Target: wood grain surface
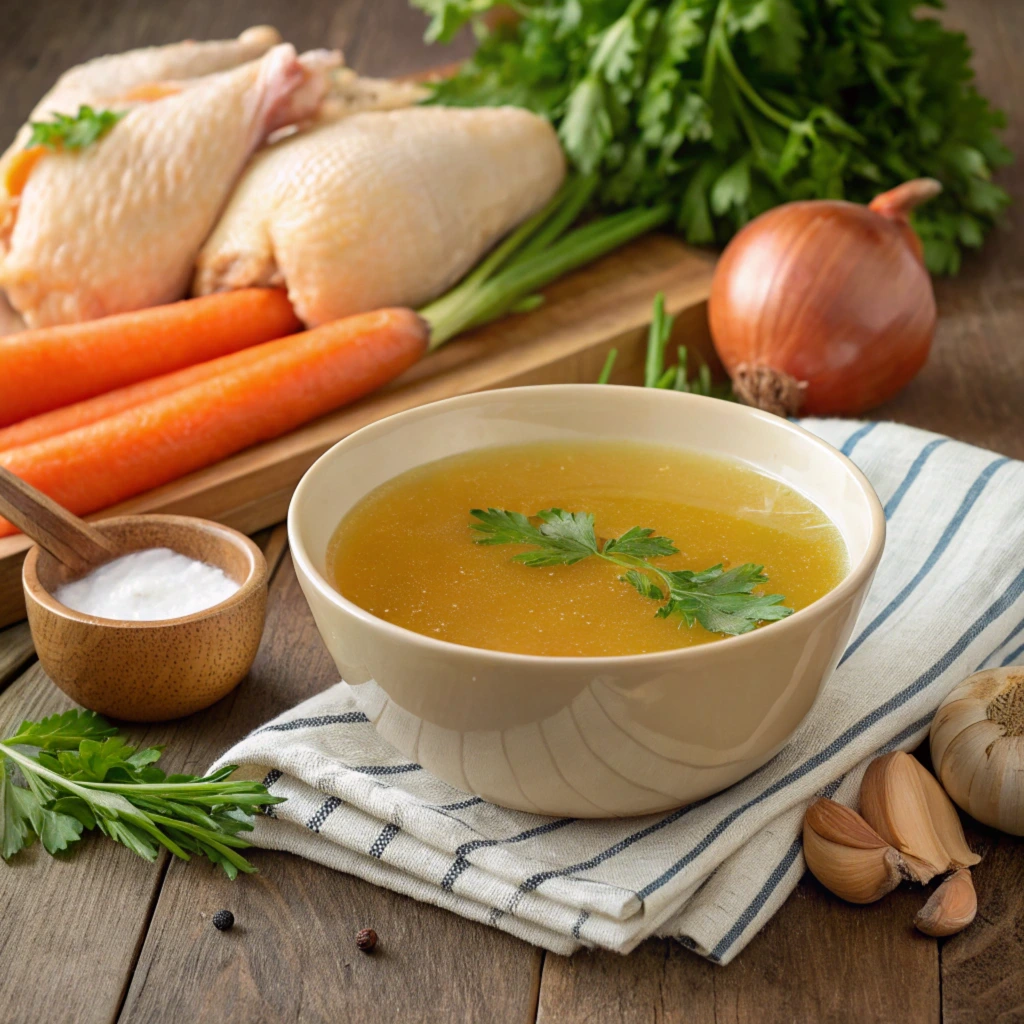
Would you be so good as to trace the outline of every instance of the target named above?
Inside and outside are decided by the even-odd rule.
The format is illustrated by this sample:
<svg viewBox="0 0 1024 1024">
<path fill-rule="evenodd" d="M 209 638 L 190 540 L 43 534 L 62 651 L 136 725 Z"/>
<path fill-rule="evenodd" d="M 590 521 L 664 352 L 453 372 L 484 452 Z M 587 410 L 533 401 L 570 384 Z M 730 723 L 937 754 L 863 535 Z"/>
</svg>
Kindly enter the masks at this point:
<svg viewBox="0 0 1024 1024">
<path fill-rule="evenodd" d="M 255 852 L 260 875 L 230 885 L 206 863 L 148 864 L 105 841 L 87 842 L 73 858 L 56 860 L 34 850 L 0 870 L 0 1021 L 13 1023 L 113 1021 L 365 1022 L 378 1021 L 708 1022 L 1024 1022 L 1024 843 L 967 822 L 968 839 L 985 857 L 975 872 L 980 914 L 970 930 L 943 943 L 917 935 L 910 924 L 924 894 L 904 888 L 874 907 L 848 907 L 809 878 L 731 966 L 716 968 L 671 941 L 649 941 L 627 958 L 592 951 L 568 958 L 544 954 L 503 934 L 285 854 Z M 215 5 L 201 0 L 41 0 L 6 8 L 0 42 L 0 137 L 7 138 L 59 71 L 93 54 L 182 38 L 226 36 L 257 22 L 272 22 L 299 46 L 341 46 L 358 69 L 375 74 L 406 74 L 465 54 L 469 40 L 447 50 L 422 46 L 423 19 L 400 0 L 223 0 Z M 933 356 L 922 375 L 880 414 L 1024 458 L 1024 171 L 1019 165 L 1000 176 L 1018 200 L 1007 225 L 953 280 L 938 282 L 940 325 Z M 254 669 L 243 685 L 208 712 L 161 728 L 131 730 L 136 740 L 166 743 L 170 769 L 198 769 L 255 725 L 335 680 L 295 579 L 280 528 L 259 538 L 277 572 L 272 582 L 267 631 Z M 970 32 L 983 89 L 1011 112 L 1007 142 L 1024 153 L 1024 4 L 1017 0 L 951 0 L 947 20 Z M 32 659 L 31 645 L 22 626 L 0 632 L 0 727 L 67 706 Z M 381 934 L 380 952 L 369 958 L 355 950 L 354 933 L 369 925 Z M 234 910 L 239 924 L 228 934 L 211 929 L 209 917 L 222 906 Z"/>
</svg>

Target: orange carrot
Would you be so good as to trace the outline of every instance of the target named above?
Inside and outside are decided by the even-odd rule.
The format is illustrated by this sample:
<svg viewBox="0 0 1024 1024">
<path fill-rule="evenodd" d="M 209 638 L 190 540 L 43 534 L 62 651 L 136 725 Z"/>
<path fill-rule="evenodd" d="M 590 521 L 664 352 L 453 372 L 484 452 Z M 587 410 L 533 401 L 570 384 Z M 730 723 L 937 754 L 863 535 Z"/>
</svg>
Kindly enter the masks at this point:
<svg viewBox="0 0 1024 1024">
<path fill-rule="evenodd" d="M 293 332 L 300 325 L 283 290 L 242 289 L 116 315 L 84 323 L 30 330 L 0 338 L 0 427 L 117 388 L 230 353 Z"/>
<path fill-rule="evenodd" d="M 86 515 L 211 464 L 254 444 L 276 437 L 360 397 L 395 378 L 427 352 L 428 328 L 421 318 L 408 309 L 387 309 L 342 319 L 287 339 L 263 358 L 75 430 L 0 453 L 0 464 L 76 513 Z M 0 537 L 17 531 L 0 519 Z"/>
<path fill-rule="evenodd" d="M 0 451 L 28 444 L 82 427 L 192 385 L 246 365 L 294 344 L 292 335 L 266 342 L 214 359 L 104 393 L 82 401 L 31 417 L 0 430 Z"/>
<path fill-rule="evenodd" d="M 118 103 L 129 102 L 152 102 L 172 96 L 179 95 L 183 90 L 182 83 L 159 81 L 140 84 L 128 90 L 117 99 Z"/>
<path fill-rule="evenodd" d="M 47 151 L 46 147 L 39 145 L 17 151 L 11 155 L 4 172 L 3 185 L 8 195 L 13 198 L 21 195 L 31 173 L 35 166 Z"/>
</svg>

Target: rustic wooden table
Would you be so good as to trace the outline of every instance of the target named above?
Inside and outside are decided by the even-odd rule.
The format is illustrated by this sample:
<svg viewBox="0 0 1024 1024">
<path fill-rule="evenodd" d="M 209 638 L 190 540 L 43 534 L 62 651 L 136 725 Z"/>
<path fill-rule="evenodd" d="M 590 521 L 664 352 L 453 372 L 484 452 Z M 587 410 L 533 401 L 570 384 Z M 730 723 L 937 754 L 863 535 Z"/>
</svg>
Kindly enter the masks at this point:
<svg viewBox="0 0 1024 1024">
<path fill-rule="evenodd" d="M 944 942 L 927 939 L 910 928 L 921 895 L 904 890 L 869 908 L 854 908 L 833 898 L 809 877 L 746 951 L 728 968 L 715 967 L 670 941 L 649 941 L 628 957 L 586 952 L 571 958 L 548 955 L 504 934 L 288 855 L 255 851 L 259 875 L 231 884 L 206 863 L 147 863 L 106 841 L 87 842 L 71 860 L 54 860 L 34 848 L 0 871 L 0 1021 L 14 1023 L 115 1021 L 489 1021 L 513 1022 L 710 1021 L 1024 1021 L 1024 844 L 968 823 L 968 838 L 985 856 L 975 875 L 980 904 L 978 919 L 966 933 Z M 428 50 L 421 41 L 424 20 L 401 0 L 175 0 L 37 0 L 5 5 L 0 43 L 0 138 L 9 138 L 37 98 L 62 69 L 97 54 L 187 37 L 225 38 L 254 23 L 273 23 L 299 47 L 341 46 L 356 69 L 377 75 L 408 73 L 462 56 L 470 45 Z M 922 376 L 878 415 L 919 425 L 1024 459 L 1024 169 L 1001 175 L 1018 199 L 1009 224 L 954 280 L 938 283 L 941 319 L 935 352 Z M 251 675 L 237 691 L 207 712 L 167 726 L 131 730 L 139 742 L 167 744 L 166 762 L 176 770 L 199 771 L 246 731 L 336 680 L 297 584 L 281 526 L 259 536 L 273 570 L 265 640 Z M 949 22 L 969 30 L 982 88 L 1011 113 L 1007 142 L 1024 154 L 1024 4 L 1019 0 L 950 0 Z M 0 635 L 0 729 L 68 705 L 33 660 L 31 644 L 23 624 Z M 383 948 L 371 958 L 355 951 L 353 933 L 366 925 L 379 931 Z M 239 924 L 227 935 L 213 930 L 209 917 L 220 907 L 232 907 Z"/>
</svg>

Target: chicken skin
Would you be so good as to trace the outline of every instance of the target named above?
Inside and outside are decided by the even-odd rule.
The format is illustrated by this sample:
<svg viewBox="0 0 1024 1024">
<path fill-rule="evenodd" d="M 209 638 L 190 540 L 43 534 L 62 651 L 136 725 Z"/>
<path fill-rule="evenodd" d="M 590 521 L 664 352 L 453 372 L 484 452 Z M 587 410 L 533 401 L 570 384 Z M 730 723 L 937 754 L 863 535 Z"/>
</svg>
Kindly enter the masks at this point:
<svg viewBox="0 0 1024 1024">
<path fill-rule="evenodd" d="M 188 41 L 157 47 L 149 47 L 95 58 L 66 71 L 36 105 L 29 116 L 29 121 L 50 120 L 55 113 L 74 115 L 81 105 L 103 108 L 123 109 L 133 93 L 152 83 L 184 82 L 188 80 L 231 69 L 259 58 L 282 41 L 277 30 L 268 26 L 257 26 L 243 32 L 237 39 L 202 42 Z M 31 125 L 25 124 L 19 130 L 14 141 L 0 159 L 0 183 L 5 180 L 4 168 L 14 154 L 24 148 L 31 134 Z"/>
<path fill-rule="evenodd" d="M 172 301 L 186 293 L 194 261 L 252 153 L 276 130 L 313 117 L 327 91 L 330 72 L 341 56 L 320 51 L 299 58 L 289 44 L 271 48 L 260 58 L 232 69 L 189 80 L 188 86 L 150 102 L 138 102 L 101 140 L 80 151 L 47 153 L 34 167 L 7 218 L 7 241 L 0 235 L 0 284 L 10 303 L 30 327 L 75 322 Z M 190 70 L 208 70 L 210 53 L 189 62 Z M 122 68 L 116 77 L 118 89 L 137 79 Z"/>
<path fill-rule="evenodd" d="M 193 289 L 196 295 L 253 285 L 284 284 L 299 317 L 310 326 L 366 310 L 397 305 L 416 307 L 436 296 L 460 278 L 500 237 L 547 204 L 564 179 L 565 161 L 553 128 L 542 118 L 518 108 L 467 109 L 416 107 L 402 110 L 359 114 L 298 133 L 264 149 L 251 163 L 213 233 L 200 253 Z"/>
</svg>

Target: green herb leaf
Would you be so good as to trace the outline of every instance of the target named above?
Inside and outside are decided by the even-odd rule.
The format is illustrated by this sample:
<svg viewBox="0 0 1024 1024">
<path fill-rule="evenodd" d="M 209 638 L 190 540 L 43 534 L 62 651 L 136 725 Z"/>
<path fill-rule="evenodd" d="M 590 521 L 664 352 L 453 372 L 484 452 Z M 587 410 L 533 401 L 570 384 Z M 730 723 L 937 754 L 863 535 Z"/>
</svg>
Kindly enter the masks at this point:
<svg viewBox="0 0 1024 1024">
<path fill-rule="evenodd" d="M 641 596 L 659 601 L 665 600 L 665 594 L 649 576 L 635 569 L 630 569 L 623 576 L 619 577 L 620 581 L 627 582 L 636 589 Z"/>
<path fill-rule="evenodd" d="M 53 121 L 30 122 L 32 133 L 26 147 L 41 146 L 56 150 L 60 149 L 72 151 L 84 149 L 102 138 L 128 112 L 96 111 L 86 105 L 81 105 L 76 115 L 53 113 Z"/>
<path fill-rule="evenodd" d="M 681 616 L 689 627 L 697 620 L 708 631 L 737 635 L 751 631 L 761 622 L 774 621 L 787 617 L 794 610 L 780 605 L 786 599 L 781 595 L 753 595 L 754 587 L 769 580 L 763 573 L 763 566 L 747 563 L 724 572 L 721 564 L 700 572 L 685 570 L 659 573 L 668 586 L 669 600 L 656 614 L 660 617 Z"/>
<path fill-rule="evenodd" d="M 571 513 L 555 508 L 537 512 L 538 526 L 521 513 L 492 509 L 485 510 L 471 510 L 471 515 L 479 521 L 470 525 L 477 535 L 474 539 L 478 544 L 496 544 L 515 543 L 536 545 L 537 550 L 516 554 L 512 560 L 532 567 L 559 565 L 571 565 L 598 552 L 593 516 L 585 513 Z"/>
<path fill-rule="evenodd" d="M 598 204 L 604 212 L 653 204 L 668 204 L 681 231 L 694 243 L 724 242 L 761 211 L 788 200 L 839 197 L 860 203 L 912 177 L 940 179 L 945 191 L 912 216 L 932 272 L 956 272 L 964 248 L 973 248 L 1001 217 L 1009 196 L 989 178 L 1010 157 L 999 137 L 1006 120 L 975 89 L 970 49 L 963 35 L 944 27 L 930 15 L 935 0 L 515 0 L 518 22 L 490 30 L 478 22 L 479 49 L 457 74 L 434 87 L 433 102 L 465 106 L 519 105 L 535 111 L 555 124 L 571 162 L 583 172 L 601 171 Z M 500 5 L 501 0 L 412 0 L 432 16 L 428 38 L 449 40 L 463 24 Z"/>
<path fill-rule="evenodd" d="M 16 733 L 8 742 L 33 746 L 52 751 L 56 750 L 77 749 L 82 739 L 96 739 L 116 734 L 117 730 L 95 712 L 73 709 L 65 712 L 52 715 L 37 722 L 23 721 Z"/>
<path fill-rule="evenodd" d="M 645 365 L 644 387 L 656 387 L 664 369 L 664 353 L 675 319 L 665 313 L 664 302 L 664 293 L 660 292 L 655 297 L 651 323 L 649 328 L 648 343 Z"/>
<path fill-rule="evenodd" d="M 603 85 L 596 77 L 588 77 L 578 84 L 569 97 L 566 113 L 559 130 L 566 152 L 584 175 L 595 171 L 600 163 L 606 147 L 613 137 L 613 129 Z"/>
<path fill-rule="evenodd" d="M 229 780 L 235 768 L 229 765 L 203 778 L 187 775 L 168 776 L 154 765 L 161 755 L 161 748 L 135 749 L 98 715 L 77 709 L 36 722 L 24 721 L 16 734 L 0 743 L 0 855 L 8 859 L 38 838 L 50 854 L 65 851 L 87 831 L 98 830 L 147 859 L 154 860 L 162 847 L 184 860 L 197 853 L 221 865 L 230 878 L 255 869 L 235 850 L 250 845 L 238 833 L 252 829 L 251 816 L 264 806 L 281 802 L 257 782 Z"/>
<path fill-rule="evenodd" d="M 65 850 L 81 838 L 84 826 L 79 817 L 41 806 L 39 810 L 41 819 L 36 829 L 43 846 L 51 855 Z"/>
<path fill-rule="evenodd" d="M 29 122 L 32 132 L 26 147 L 41 146 L 56 150 L 80 150 L 94 143 L 104 136 L 128 112 L 116 112 L 108 110 L 96 111 L 90 106 L 82 105 L 74 116 L 54 112 L 52 121 Z"/>
<path fill-rule="evenodd" d="M 39 804 L 28 790 L 14 784 L 12 768 L 0 761 L 0 855 L 6 860 L 22 849 L 32 844 L 36 838 L 36 826 L 39 821 Z"/>
<path fill-rule="evenodd" d="M 672 541 L 667 538 L 654 535 L 654 529 L 633 527 L 618 538 L 608 539 L 601 552 L 606 555 L 617 555 L 644 559 L 668 556 L 679 552 Z"/>
<path fill-rule="evenodd" d="M 532 567 L 574 564 L 593 555 L 628 570 L 619 579 L 633 587 L 642 597 L 666 602 L 655 614 L 663 618 L 678 615 L 690 628 L 698 621 L 708 631 L 738 636 L 755 628 L 759 623 L 778 620 L 792 614 L 792 609 L 781 606 L 783 596 L 753 594 L 755 587 L 768 581 L 761 566 L 747 563 L 724 572 L 721 564 L 699 572 L 688 570 L 668 571 L 651 564 L 649 560 L 679 553 L 670 539 L 655 535 L 653 528 L 633 527 L 619 537 L 609 539 L 599 548 L 594 529 L 593 514 L 550 509 L 537 513 L 538 526 L 521 513 L 491 508 L 470 511 L 477 522 L 470 523 L 477 543 L 490 545 L 511 543 L 533 545 L 535 549 L 514 555 L 512 561 Z"/>
</svg>

